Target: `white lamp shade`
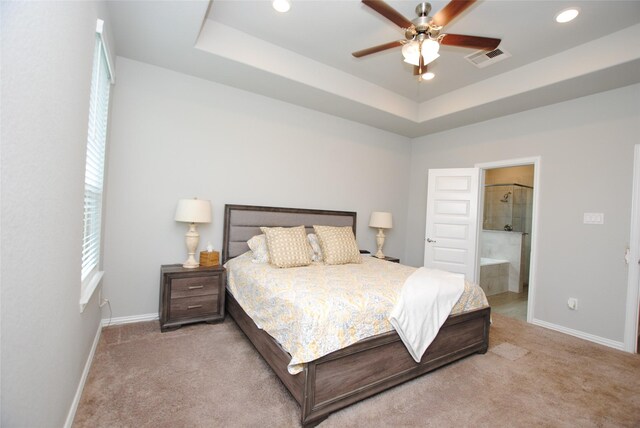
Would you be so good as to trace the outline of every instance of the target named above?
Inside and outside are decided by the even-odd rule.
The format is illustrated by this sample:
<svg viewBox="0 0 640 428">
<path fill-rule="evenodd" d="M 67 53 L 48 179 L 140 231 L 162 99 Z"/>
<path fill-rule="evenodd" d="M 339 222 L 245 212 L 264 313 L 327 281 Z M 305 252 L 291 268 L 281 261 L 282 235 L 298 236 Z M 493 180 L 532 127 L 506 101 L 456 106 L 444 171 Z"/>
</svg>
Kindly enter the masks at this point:
<svg viewBox="0 0 640 428">
<path fill-rule="evenodd" d="M 195 223 L 211 223 L 211 203 L 209 200 L 191 199 L 180 199 L 178 202 L 175 215 L 175 220 L 180 222 Z"/>
<path fill-rule="evenodd" d="M 375 228 L 389 229 L 392 228 L 392 214 L 388 212 L 374 212 L 371 214 L 369 226 Z"/>
</svg>

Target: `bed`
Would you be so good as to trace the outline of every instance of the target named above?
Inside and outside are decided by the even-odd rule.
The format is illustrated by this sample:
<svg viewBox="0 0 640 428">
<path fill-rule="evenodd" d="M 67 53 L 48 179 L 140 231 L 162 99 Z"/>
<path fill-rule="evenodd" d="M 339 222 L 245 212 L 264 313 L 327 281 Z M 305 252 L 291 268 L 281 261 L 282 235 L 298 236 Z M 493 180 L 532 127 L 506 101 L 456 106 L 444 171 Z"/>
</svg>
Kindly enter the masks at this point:
<svg viewBox="0 0 640 428">
<path fill-rule="evenodd" d="M 290 392 L 301 407 L 301 422 L 303 426 L 315 426 L 335 411 L 466 356 L 476 353 L 486 353 L 488 346 L 490 307 L 486 307 L 449 316 L 418 364 L 412 359 L 397 333 L 391 331 L 367 338 L 302 365 L 302 370 L 296 374 L 290 374 L 287 367 L 292 357 L 275 339 L 258 327 L 240 305 L 232 293 L 227 289 L 227 311 Z M 248 251 L 247 240 L 260 233 L 260 226 L 295 226 L 304 225 L 310 233 L 314 224 L 351 227 L 355 234 L 357 216 L 355 212 L 284 208 L 240 205 L 225 205 L 223 263 Z"/>
</svg>

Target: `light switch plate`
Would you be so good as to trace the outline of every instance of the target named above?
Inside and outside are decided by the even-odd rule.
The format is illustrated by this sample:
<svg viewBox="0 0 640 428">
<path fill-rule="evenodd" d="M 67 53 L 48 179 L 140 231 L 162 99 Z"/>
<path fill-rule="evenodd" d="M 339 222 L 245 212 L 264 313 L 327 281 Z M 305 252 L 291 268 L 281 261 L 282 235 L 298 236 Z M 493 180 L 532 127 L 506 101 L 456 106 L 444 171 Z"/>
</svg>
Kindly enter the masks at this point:
<svg viewBox="0 0 640 428">
<path fill-rule="evenodd" d="M 583 223 L 586 224 L 604 224 L 604 213 L 584 213 L 584 218 Z"/>
</svg>

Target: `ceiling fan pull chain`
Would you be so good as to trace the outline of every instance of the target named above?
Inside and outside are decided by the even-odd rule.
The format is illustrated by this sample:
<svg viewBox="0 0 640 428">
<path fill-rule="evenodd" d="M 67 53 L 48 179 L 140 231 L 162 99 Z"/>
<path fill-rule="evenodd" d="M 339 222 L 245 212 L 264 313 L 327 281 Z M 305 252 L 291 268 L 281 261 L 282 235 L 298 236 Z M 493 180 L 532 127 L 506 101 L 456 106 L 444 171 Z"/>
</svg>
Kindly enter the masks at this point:
<svg viewBox="0 0 640 428">
<path fill-rule="evenodd" d="M 422 54 L 422 49 L 423 41 L 421 38 L 419 41 L 419 51 L 418 49 L 419 55 L 419 77 L 420 75 L 419 81 L 421 81 L 421 77 L 423 73 L 424 65 L 424 58 Z"/>
</svg>

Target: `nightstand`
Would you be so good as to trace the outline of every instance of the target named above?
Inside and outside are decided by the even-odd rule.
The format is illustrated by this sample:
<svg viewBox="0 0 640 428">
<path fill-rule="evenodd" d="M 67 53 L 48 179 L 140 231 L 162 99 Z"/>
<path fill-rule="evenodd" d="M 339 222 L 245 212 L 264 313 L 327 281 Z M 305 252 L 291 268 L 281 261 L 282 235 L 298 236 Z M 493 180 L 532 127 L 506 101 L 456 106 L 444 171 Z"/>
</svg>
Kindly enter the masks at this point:
<svg viewBox="0 0 640 428">
<path fill-rule="evenodd" d="M 225 270 L 222 266 L 202 267 L 191 269 L 184 268 L 179 264 L 173 265 L 163 265 L 161 269 L 159 315 L 161 331 L 164 332 L 178 328 L 185 324 L 199 322 L 213 323 L 223 321 L 224 317 L 225 295 L 225 285 L 226 279 Z"/>
<path fill-rule="evenodd" d="M 385 260 L 390 262 L 399 263 L 400 263 L 400 259 L 398 258 L 386 256 L 383 258 L 379 260 Z M 371 257 L 376 257 L 374 256 L 373 256 Z"/>
</svg>

